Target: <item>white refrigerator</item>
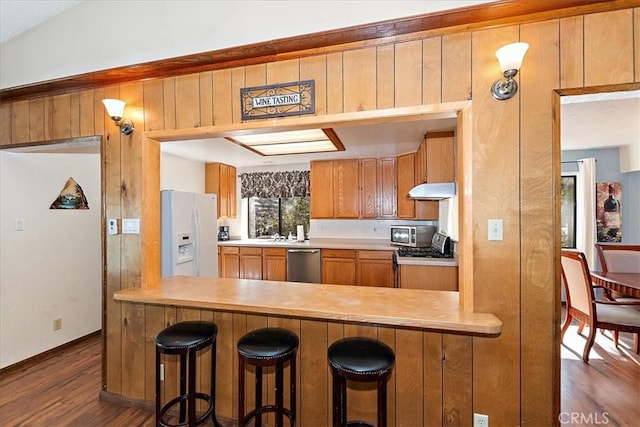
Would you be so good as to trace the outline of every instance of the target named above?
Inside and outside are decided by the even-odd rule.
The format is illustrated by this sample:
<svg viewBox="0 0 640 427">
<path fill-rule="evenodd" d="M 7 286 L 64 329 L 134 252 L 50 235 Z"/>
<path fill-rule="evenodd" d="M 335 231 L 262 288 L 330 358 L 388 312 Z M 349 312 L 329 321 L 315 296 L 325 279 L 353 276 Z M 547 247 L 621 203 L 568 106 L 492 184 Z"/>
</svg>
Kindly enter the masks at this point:
<svg viewBox="0 0 640 427">
<path fill-rule="evenodd" d="M 217 232 L 217 199 L 215 194 L 201 194 L 168 190 L 161 190 L 161 239 L 162 277 L 169 277 L 178 275 L 208 277 L 218 277 Z"/>
</svg>

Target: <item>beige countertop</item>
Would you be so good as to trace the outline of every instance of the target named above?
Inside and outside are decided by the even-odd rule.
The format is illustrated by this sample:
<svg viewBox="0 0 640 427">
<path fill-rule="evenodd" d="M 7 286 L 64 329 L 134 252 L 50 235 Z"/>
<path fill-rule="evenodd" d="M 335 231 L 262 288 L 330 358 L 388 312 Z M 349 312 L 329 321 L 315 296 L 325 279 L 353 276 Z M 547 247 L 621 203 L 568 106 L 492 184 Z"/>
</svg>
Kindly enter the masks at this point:
<svg viewBox="0 0 640 427">
<path fill-rule="evenodd" d="M 417 266 L 429 266 L 452 267 L 458 267 L 458 260 L 455 258 L 433 258 L 411 257 L 398 257 L 397 260 L 398 265 Z"/>
<path fill-rule="evenodd" d="M 459 308 L 457 292 L 353 286 L 315 284 L 258 280 L 177 276 L 161 280 L 157 288 L 131 288 L 118 291 L 114 294 L 114 300 L 138 303 L 186 307 L 318 319 L 387 325 L 477 335 L 499 335 L 502 329 L 502 322 L 492 314 L 463 312 Z"/>
<path fill-rule="evenodd" d="M 398 247 L 390 244 L 388 240 L 370 239 L 348 239 L 328 238 L 326 239 L 313 239 L 298 243 L 299 242 L 281 241 L 275 242 L 268 239 L 247 239 L 223 241 L 218 242 L 219 246 L 238 246 L 259 247 L 308 248 L 331 249 L 370 250 L 380 250 L 395 251 Z M 398 265 L 405 265 L 430 266 L 458 266 L 458 261 L 454 258 L 432 258 L 398 257 Z"/>
</svg>

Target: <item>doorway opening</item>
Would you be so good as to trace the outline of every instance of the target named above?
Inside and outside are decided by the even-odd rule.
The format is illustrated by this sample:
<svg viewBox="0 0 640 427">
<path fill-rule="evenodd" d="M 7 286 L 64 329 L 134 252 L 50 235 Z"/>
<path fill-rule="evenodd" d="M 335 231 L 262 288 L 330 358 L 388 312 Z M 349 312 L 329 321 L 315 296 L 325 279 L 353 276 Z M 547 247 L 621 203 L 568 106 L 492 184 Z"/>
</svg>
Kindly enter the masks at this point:
<svg viewBox="0 0 640 427">
<path fill-rule="evenodd" d="M 25 361 L 102 329 L 103 269 L 105 256 L 103 231 L 102 137 L 96 136 L 5 146 L 0 151 L 0 369 Z M 72 203 L 75 189 L 81 204 Z"/>
</svg>

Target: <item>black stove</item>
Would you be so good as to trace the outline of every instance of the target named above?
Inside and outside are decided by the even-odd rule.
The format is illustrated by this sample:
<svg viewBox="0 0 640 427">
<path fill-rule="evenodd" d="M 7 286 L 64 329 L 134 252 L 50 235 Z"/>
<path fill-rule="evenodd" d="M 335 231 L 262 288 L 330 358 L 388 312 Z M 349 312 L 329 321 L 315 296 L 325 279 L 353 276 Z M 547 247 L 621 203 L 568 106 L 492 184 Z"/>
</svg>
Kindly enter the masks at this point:
<svg viewBox="0 0 640 427">
<path fill-rule="evenodd" d="M 454 256 L 448 251 L 443 253 L 433 247 L 401 247 L 397 249 L 397 255 L 401 257 L 419 257 L 442 258 L 451 258 Z"/>
</svg>

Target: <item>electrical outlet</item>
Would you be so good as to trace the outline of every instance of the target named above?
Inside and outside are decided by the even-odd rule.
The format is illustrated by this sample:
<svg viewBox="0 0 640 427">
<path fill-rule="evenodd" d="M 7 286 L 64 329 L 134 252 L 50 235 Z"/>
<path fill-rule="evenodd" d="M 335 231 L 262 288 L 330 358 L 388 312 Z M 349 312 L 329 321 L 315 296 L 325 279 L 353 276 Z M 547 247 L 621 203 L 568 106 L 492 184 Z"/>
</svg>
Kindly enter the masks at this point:
<svg viewBox="0 0 640 427">
<path fill-rule="evenodd" d="M 62 327 L 62 319 L 60 318 L 58 318 L 53 320 L 53 330 L 56 331 L 61 329 Z"/>
<path fill-rule="evenodd" d="M 163 381 L 164 381 L 164 364 L 160 364 L 160 380 Z"/>
<path fill-rule="evenodd" d="M 113 218 L 108 220 L 107 231 L 109 235 L 117 235 L 118 233 L 118 220 Z"/>
<path fill-rule="evenodd" d="M 474 413 L 474 421 L 473 426 L 476 427 L 489 427 L 489 419 L 488 415 L 476 413 Z"/>
</svg>

